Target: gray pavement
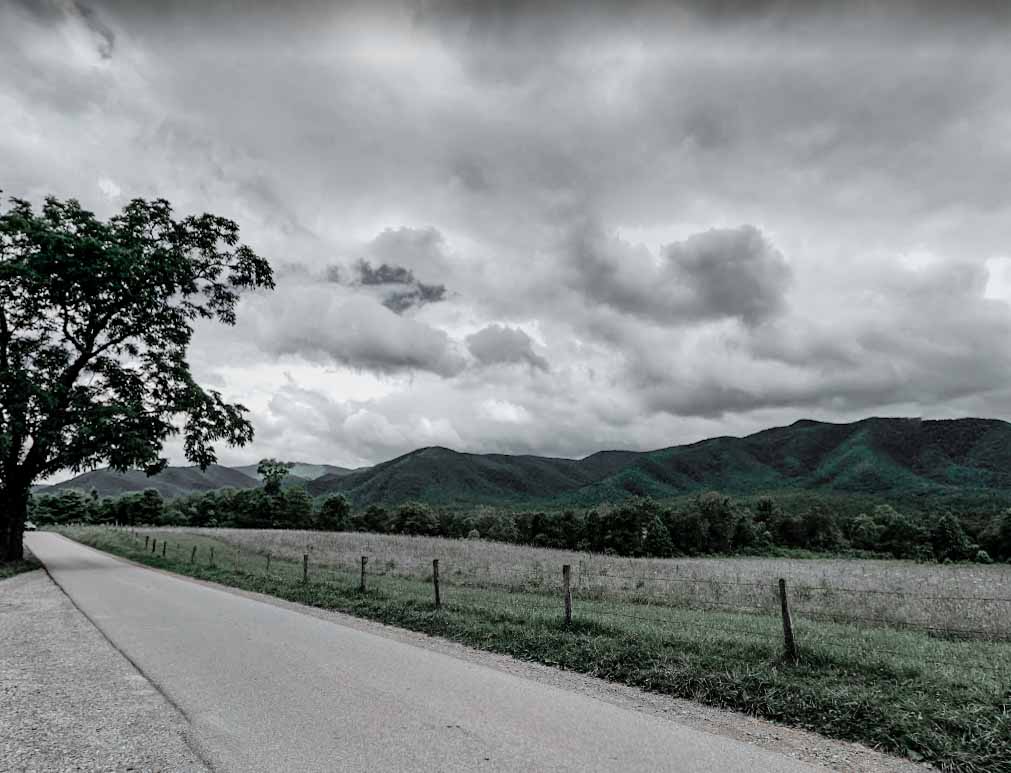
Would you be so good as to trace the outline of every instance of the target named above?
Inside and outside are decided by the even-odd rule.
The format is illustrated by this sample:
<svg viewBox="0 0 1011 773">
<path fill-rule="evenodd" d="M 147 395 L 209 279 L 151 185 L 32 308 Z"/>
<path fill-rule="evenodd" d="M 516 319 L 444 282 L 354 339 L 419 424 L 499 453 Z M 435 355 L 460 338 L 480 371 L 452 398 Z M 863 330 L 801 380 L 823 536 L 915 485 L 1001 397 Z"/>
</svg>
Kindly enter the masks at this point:
<svg viewBox="0 0 1011 773">
<path fill-rule="evenodd" d="M 821 770 L 785 756 L 571 692 L 175 576 L 135 566 L 51 533 L 26 534 L 26 543 L 82 611 L 180 709 L 191 724 L 189 738 L 215 771 L 695 771 L 796 773 Z"/>
</svg>

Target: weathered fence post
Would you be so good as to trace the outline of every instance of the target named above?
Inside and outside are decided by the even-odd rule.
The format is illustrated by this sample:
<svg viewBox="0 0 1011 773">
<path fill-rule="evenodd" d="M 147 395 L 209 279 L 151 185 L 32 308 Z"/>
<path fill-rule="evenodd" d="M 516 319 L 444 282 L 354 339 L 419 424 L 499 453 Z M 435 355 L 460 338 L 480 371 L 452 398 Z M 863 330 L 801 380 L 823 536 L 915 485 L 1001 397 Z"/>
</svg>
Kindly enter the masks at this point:
<svg viewBox="0 0 1011 773">
<path fill-rule="evenodd" d="M 440 610 L 441 606 L 440 590 L 439 581 L 439 559 L 433 559 L 433 582 L 434 588 L 435 608 Z"/>
<path fill-rule="evenodd" d="M 167 546 L 167 542 L 163 539 L 162 546 L 162 554 L 163 560 L 166 556 Z"/>
<path fill-rule="evenodd" d="M 145 535 L 144 540 L 144 547 L 145 551 L 148 549 L 149 545 L 149 535 Z"/>
<path fill-rule="evenodd" d="M 308 554 L 304 552 L 303 557 L 303 583 L 308 583 Z"/>
<path fill-rule="evenodd" d="M 198 546 L 194 545 L 191 552 L 191 557 L 190 562 L 191 564 L 195 563 L 195 560 L 197 551 L 197 547 Z"/>
<path fill-rule="evenodd" d="M 572 617 L 572 605 L 570 579 L 571 573 L 571 566 L 566 563 L 563 567 L 563 583 L 564 593 L 565 615 L 565 624 L 570 626 Z"/>
<path fill-rule="evenodd" d="M 270 555 L 269 551 L 266 556 L 266 573 L 269 574 L 270 570 L 271 555 Z"/>
<path fill-rule="evenodd" d="M 798 659 L 798 654 L 793 632 L 792 621 L 789 609 L 786 583 L 785 579 L 779 578 L 779 591 L 781 606 L 784 640 L 784 653 L 787 660 L 795 663 Z"/>
<path fill-rule="evenodd" d="M 361 568 L 360 591 L 364 592 L 366 589 L 366 567 L 368 560 L 367 556 L 361 556 Z"/>
<path fill-rule="evenodd" d="M 151 550 L 152 554 L 156 553 L 157 538 L 152 538 L 151 545 Z"/>
<path fill-rule="evenodd" d="M 214 565 L 214 548 L 213 545 L 210 549 L 209 562 L 209 566 L 213 567 Z"/>
</svg>

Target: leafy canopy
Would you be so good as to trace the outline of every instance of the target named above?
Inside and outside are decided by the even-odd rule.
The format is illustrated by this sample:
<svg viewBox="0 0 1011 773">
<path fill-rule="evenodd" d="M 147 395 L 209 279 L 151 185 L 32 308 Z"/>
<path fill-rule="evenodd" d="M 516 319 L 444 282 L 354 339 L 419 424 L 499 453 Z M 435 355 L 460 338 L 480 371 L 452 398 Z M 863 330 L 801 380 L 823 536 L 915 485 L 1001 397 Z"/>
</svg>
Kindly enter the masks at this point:
<svg viewBox="0 0 1011 773">
<path fill-rule="evenodd" d="M 159 452 L 166 437 L 182 433 L 186 458 L 203 467 L 215 461 L 214 442 L 242 445 L 253 437 L 244 406 L 226 403 L 217 391 L 203 389 L 194 381 L 186 357 L 196 319 L 212 319 L 232 325 L 241 291 L 274 287 L 270 265 L 240 242 L 236 223 L 210 214 L 174 219 L 168 201 L 135 199 L 105 223 L 74 201 L 48 198 L 37 214 L 26 200 L 11 199 L 9 208 L 0 210 L 0 489 L 26 489 L 34 479 L 68 469 L 76 471 L 103 462 L 120 471 L 137 466 L 154 473 L 166 465 Z"/>
<path fill-rule="evenodd" d="M 264 487 L 267 493 L 275 496 L 280 494 L 283 483 L 294 463 L 284 462 L 271 458 L 261 460 L 258 465 L 257 474 L 263 477 Z"/>
</svg>

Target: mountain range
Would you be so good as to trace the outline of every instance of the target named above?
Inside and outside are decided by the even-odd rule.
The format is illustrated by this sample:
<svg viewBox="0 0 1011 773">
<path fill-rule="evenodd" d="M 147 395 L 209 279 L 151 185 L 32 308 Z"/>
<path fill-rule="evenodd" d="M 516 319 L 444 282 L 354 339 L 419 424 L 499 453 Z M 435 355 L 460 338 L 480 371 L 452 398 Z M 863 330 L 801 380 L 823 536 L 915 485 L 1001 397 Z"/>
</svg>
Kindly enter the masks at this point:
<svg viewBox="0 0 1011 773">
<path fill-rule="evenodd" d="M 589 505 L 639 495 L 667 498 L 713 489 L 736 495 L 789 491 L 816 491 L 884 497 L 983 495 L 1011 500 L 1011 424 L 994 419 L 923 420 L 919 419 L 873 418 L 841 425 L 807 420 L 741 437 L 720 437 L 652 451 L 602 451 L 579 460 L 522 455 L 463 453 L 440 447 L 423 448 L 371 467 L 352 470 L 334 466 L 295 463 L 287 485 L 303 485 L 312 496 L 342 493 L 357 507 L 417 500 L 442 505 Z M 150 479 L 137 470 L 122 474 L 102 468 L 40 490 L 51 493 L 71 489 L 110 495 L 156 487 L 165 497 L 226 487 L 251 488 L 260 485 L 254 465 L 232 468 L 213 465 L 202 471 L 194 467 L 169 468 Z"/>
</svg>

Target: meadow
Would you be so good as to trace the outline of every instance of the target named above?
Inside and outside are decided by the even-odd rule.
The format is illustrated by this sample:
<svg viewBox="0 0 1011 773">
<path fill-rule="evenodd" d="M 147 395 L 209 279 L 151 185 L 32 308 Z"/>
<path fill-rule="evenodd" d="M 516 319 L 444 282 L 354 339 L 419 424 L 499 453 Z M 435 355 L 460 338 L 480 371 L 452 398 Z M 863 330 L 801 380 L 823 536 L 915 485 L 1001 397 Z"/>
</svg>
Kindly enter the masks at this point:
<svg viewBox="0 0 1011 773">
<path fill-rule="evenodd" d="M 546 549 L 496 542 L 351 532 L 227 529 L 177 530 L 183 532 L 212 534 L 221 541 L 261 555 L 299 562 L 306 553 L 314 567 L 354 569 L 363 555 L 369 557 L 369 572 L 419 580 L 430 578 L 432 558 L 439 558 L 444 584 L 532 592 L 560 586 L 562 564 L 571 564 L 573 592 L 576 597 L 628 601 L 658 607 L 713 608 L 779 615 L 778 578 L 786 578 L 793 617 L 803 620 L 864 623 L 870 626 L 925 630 L 934 636 L 1011 639 L 1011 565 L 941 564 L 857 559 L 699 558 L 661 559 L 632 558 Z"/>
<path fill-rule="evenodd" d="M 1011 643 L 1005 640 L 1011 615 L 1011 574 L 1006 566 L 939 566 L 900 562 L 718 558 L 651 560 L 573 553 L 488 542 L 370 534 L 210 529 L 124 529 L 80 527 L 63 531 L 81 541 L 151 565 L 442 636 L 487 649 L 760 716 L 874 746 L 955 771 L 1011 771 Z M 784 658 L 777 580 L 786 578 L 799 654 L 797 663 Z M 572 623 L 564 624 L 561 565 L 571 564 Z M 439 558 L 442 609 L 434 609 L 431 559 Z M 359 590 L 362 555 L 368 556 L 366 592 Z M 145 538 L 158 540 L 153 551 L 145 548 Z M 307 556 L 308 581 L 304 581 L 303 556 Z"/>
</svg>

